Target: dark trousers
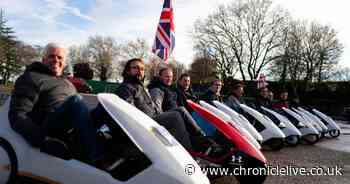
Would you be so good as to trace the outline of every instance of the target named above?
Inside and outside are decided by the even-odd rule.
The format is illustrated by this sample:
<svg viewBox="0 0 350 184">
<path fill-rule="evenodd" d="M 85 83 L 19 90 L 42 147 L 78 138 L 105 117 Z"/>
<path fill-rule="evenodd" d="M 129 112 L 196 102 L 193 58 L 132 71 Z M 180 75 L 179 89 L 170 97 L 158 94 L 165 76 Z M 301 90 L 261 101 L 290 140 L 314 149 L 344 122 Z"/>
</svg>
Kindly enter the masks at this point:
<svg viewBox="0 0 350 184">
<path fill-rule="evenodd" d="M 178 108 L 173 109 L 170 111 L 175 111 L 179 113 L 180 113 L 181 117 L 182 117 L 185 124 L 186 128 L 188 132 L 191 136 L 205 136 L 205 134 L 195 121 L 190 114 L 186 109 L 187 108 L 182 107 L 178 107 Z"/>
<path fill-rule="evenodd" d="M 44 130 L 47 134 L 47 136 L 56 138 L 60 139 L 64 136 L 67 136 L 69 131 L 73 129 L 78 132 L 79 139 L 84 152 L 90 161 L 94 161 L 100 159 L 102 156 L 102 152 L 98 146 L 96 138 L 96 133 L 97 129 L 93 124 L 88 107 L 86 105 L 83 101 L 81 95 L 76 95 L 70 97 L 60 106 L 53 112 L 49 114 L 47 119 L 44 124 Z"/>
</svg>

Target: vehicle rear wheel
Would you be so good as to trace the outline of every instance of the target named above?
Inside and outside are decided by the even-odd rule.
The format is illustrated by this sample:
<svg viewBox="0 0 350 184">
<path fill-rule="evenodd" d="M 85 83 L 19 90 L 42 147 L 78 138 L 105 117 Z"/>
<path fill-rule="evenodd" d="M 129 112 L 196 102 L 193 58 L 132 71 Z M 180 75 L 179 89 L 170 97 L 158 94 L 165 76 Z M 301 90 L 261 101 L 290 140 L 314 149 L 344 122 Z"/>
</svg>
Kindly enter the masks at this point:
<svg viewBox="0 0 350 184">
<path fill-rule="evenodd" d="M 307 144 L 312 145 L 318 142 L 320 139 L 319 135 L 315 134 L 309 134 L 304 136 L 303 135 L 302 140 L 304 140 Z"/>
<path fill-rule="evenodd" d="M 340 136 L 340 130 L 336 130 L 338 129 L 329 131 L 329 135 L 333 138 L 335 138 L 339 136 Z"/>
<path fill-rule="evenodd" d="M 282 149 L 284 146 L 284 139 L 278 138 L 273 138 L 264 142 L 263 143 L 263 148 L 269 150 L 277 151 Z"/>
<path fill-rule="evenodd" d="M 292 146 L 297 146 L 299 143 L 299 139 L 300 139 L 298 135 L 293 135 L 289 136 L 285 138 L 285 143 L 286 141 L 287 145 Z"/>
<path fill-rule="evenodd" d="M 0 183 L 5 183 L 10 184 L 15 183 L 16 177 L 18 170 L 18 163 L 16 154 L 10 143 L 3 138 L 0 137 Z"/>
</svg>

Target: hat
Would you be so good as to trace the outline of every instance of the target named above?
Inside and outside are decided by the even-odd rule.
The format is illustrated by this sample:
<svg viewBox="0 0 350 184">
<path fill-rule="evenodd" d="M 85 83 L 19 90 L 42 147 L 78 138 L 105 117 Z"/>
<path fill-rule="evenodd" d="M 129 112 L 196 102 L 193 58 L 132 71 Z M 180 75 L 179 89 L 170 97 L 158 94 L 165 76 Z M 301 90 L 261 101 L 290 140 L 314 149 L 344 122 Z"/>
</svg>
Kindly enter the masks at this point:
<svg viewBox="0 0 350 184">
<path fill-rule="evenodd" d="M 233 79 L 232 82 L 232 86 L 233 88 L 244 87 L 244 85 L 243 81 L 237 80 L 238 79 Z"/>
</svg>

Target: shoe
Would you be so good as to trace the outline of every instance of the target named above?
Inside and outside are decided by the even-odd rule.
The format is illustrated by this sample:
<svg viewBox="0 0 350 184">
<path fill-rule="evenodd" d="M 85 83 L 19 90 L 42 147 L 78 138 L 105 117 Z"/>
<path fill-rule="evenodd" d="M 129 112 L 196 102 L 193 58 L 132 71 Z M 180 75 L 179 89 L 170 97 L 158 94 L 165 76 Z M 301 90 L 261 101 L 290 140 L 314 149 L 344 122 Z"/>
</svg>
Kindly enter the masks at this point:
<svg viewBox="0 0 350 184">
<path fill-rule="evenodd" d="M 195 136 L 197 137 L 193 137 L 193 147 L 194 151 L 201 153 L 203 153 L 208 156 L 214 156 L 212 157 L 223 155 L 225 151 L 224 150 L 221 146 L 212 139 L 208 137 L 202 136 Z"/>
</svg>

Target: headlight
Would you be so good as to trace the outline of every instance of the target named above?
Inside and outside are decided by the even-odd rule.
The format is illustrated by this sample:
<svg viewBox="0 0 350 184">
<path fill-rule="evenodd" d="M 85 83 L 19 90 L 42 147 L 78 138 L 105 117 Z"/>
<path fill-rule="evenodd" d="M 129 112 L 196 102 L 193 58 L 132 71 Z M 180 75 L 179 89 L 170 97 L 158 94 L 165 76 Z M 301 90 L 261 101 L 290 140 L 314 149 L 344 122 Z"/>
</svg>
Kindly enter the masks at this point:
<svg viewBox="0 0 350 184">
<path fill-rule="evenodd" d="M 280 128 L 286 128 L 286 126 L 283 122 L 279 122 L 281 123 L 277 126 Z"/>
<path fill-rule="evenodd" d="M 297 124 L 297 127 L 301 128 L 306 127 L 307 129 L 308 125 L 307 127 L 304 123 L 300 122 Z"/>
<path fill-rule="evenodd" d="M 179 144 L 175 138 L 162 126 L 155 126 L 157 127 L 152 127 L 151 131 L 164 145 L 169 146 L 175 146 Z"/>
</svg>

